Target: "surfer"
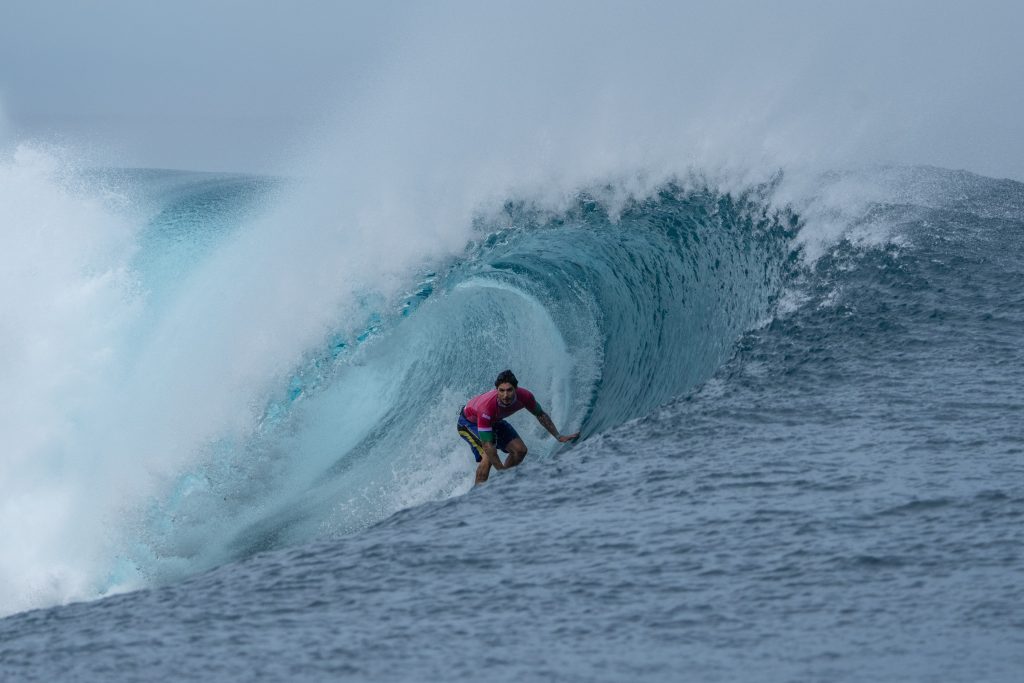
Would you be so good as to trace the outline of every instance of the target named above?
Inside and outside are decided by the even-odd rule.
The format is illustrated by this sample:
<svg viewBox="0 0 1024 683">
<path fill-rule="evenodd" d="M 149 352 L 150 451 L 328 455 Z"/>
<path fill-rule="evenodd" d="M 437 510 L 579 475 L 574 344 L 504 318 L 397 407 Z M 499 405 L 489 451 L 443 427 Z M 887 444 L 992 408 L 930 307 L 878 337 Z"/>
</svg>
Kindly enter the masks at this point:
<svg viewBox="0 0 1024 683">
<path fill-rule="evenodd" d="M 510 369 L 499 374 L 495 382 L 495 389 L 474 397 L 460 411 L 457 430 L 460 436 L 469 443 L 478 466 L 476 472 L 476 485 L 486 481 L 491 467 L 499 470 L 514 467 L 521 463 L 527 453 L 527 448 L 515 429 L 503 419 L 524 408 L 528 409 L 553 437 L 563 443 L 579 438 L 579 432 L 569 435 L 560 434 L 548 414 L 544 412 L 532 393 L 524 388 L 519 388 L 517 379 Z M 499 448 L 509 455 L 503 463 L 497 453 Z"/>
</svg>

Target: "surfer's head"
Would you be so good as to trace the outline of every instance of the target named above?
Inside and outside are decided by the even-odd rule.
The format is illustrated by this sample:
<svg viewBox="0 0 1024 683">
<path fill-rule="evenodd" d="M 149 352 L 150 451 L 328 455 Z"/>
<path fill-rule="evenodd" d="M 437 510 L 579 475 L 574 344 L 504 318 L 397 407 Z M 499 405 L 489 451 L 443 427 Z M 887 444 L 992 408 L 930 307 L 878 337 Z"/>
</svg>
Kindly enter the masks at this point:
<svg viewBox="0 0 1024 683">
<path fill-rule="evenodd" d="M 518 387 L 518 380 L 512 372 L 511 370 L 503 370 L 497 377 L 493 386 L 498 387 L 502 384 L 506 383 L 511 384 L 513 388 Z"/>
<path fill-rule="evenodd" d="M 518 382 L 514 374 L 509 370 L 505 370 L 499 374 L 495 382 L 495 386 L 497 391 L 499 405 L 508 406 L 515 402 L 516 394 L 516 389 Z"/>
</svg>

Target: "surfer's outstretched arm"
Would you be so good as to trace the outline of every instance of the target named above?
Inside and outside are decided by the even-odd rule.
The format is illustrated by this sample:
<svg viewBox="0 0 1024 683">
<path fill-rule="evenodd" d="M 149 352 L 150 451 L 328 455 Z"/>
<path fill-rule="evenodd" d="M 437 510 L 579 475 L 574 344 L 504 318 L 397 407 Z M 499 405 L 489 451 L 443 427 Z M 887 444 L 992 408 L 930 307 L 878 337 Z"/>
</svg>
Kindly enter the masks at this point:
<svg viewBox="0 0 1024 683">
<path fill-rule="evenodd" d="M 550 417 L 546 412 L 541 412 L 535 416 L 538 421 L 554 438 L 563 443 L 574 440 L 579 437 L 579 432 L 568 435 L 563 435 L 558 431 Z"/>
</svg>

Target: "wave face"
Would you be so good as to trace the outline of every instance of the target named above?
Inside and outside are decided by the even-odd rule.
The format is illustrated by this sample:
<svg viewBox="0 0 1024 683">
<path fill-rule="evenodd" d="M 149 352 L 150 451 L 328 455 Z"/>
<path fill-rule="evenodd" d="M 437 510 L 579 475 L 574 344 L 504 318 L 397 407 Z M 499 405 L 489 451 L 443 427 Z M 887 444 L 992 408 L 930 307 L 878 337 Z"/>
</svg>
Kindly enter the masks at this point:
<svg viewBox="0 0 1024 683">
<path fill-rule="evenodd" d="M 353 241 L 327 232 L 286 240 L 303 213 L 277 224 L 265 217 L 291 190 L 284 181 L 246 176 L 162 171 L 75 171 L 25 149 L 4 171 L 26 187 L 3 198 L 24 204 L 8 259 L 36 264 L 17 283 L 29 293 L 14 301 L 26 312 L 7 340 L 21 350 L 25 408 L 5 426 L 11 444 L 8 517 L 35 519 L 36 555 L 8 560 L 2 610 L 11 611 L 171 581 L 262 551 L 353 533 L 410 506 L 467 492 L 473 479 L 470 454 L 452 430 L 456 410 L 508 366 L 536 393 L 559 427 L 590 437 L 647 412 L 710 377 L 731 352 L 737 336 L 770 315 L 791 264 L 795 217 L 768 208 L 769 185 L 730 195 L 696 182 L 665 185 L 645 198 L 624 200 L 614 186 L 599 187 L 554 210 L 519 198 L 478 217 L 455 254 L 437 256 L 411 227 L 376 239 L 386 248 L 361 252 L 367 236 L 357 229 Z M 536 458 L 557 450 L 537 424 L 519 425 Z M 63 312 L 42 314 L 57 292 L 77 292 Z M 18 423 L 40 425 L 35 442 Z M 35 337 L 56 356 L 28 347 Z M 393 266 L 373 262 L 394 253 Z M 343 255 L 336 266 L 323 253 Z"/>
<path fill-rule="evenodd" d="M 254 429 L 242 439 L 220 439 L 145 512 L 146 520 L 124 558 L 153 579 L 166 580 L 269 549 L 361 529 L 411 505 L 466 492 L 472 480 L 469 452 L 453 437 L 453 416 L 464 401 L 490 386 L 499 370 L 513 367 L 523 385 L 535 391 L 560 427 L 581 429 L 584 438 L 639 416 L 709 377 L 729 354 L 738 335 L 769 315 L 788 266 L 793 220 L 770 211 L 758 192 L 737 198 L 708 189 L 687 190 L 671 185 L 649 199 L 629 203 L 612 216 L 603 203 L 588 195 L 555 216 L 510 202 L 499 217 L 477 225 L 479 236 L 462 255 L 418 274 L 405 296 L 391 302 L 368 291 L 360 302 L 361 325 L 332 331 L 324 347 L 311 351 L 267 404 Z M 555 450 L 536 424 L 522 430 L 538 457 Z"/>
</svg>

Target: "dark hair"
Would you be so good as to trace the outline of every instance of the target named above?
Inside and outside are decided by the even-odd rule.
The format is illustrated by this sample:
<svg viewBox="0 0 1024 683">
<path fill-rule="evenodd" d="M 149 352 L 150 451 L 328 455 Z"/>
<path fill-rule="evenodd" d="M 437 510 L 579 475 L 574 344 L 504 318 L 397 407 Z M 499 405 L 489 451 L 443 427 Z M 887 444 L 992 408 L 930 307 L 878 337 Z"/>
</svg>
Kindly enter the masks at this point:
<svg viewBox="0 0 1024 683">
<path fill-rule="evenodd" d="M 513 385 L 513 387 L 517 387 L 519 382 L 511 370 L 505 370 L 500 373 L 495 381 L 495 387 L 507 382 Z"/>
</svg>

